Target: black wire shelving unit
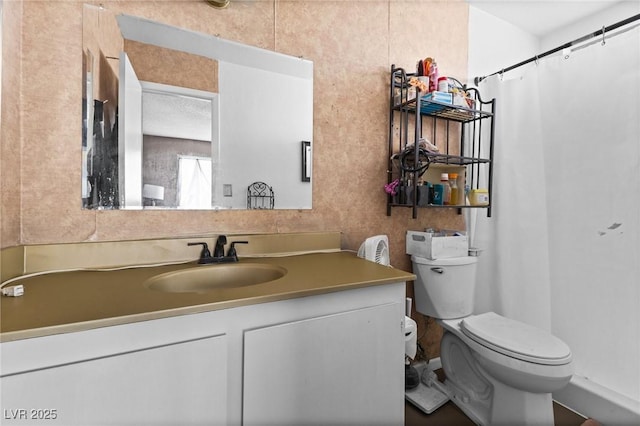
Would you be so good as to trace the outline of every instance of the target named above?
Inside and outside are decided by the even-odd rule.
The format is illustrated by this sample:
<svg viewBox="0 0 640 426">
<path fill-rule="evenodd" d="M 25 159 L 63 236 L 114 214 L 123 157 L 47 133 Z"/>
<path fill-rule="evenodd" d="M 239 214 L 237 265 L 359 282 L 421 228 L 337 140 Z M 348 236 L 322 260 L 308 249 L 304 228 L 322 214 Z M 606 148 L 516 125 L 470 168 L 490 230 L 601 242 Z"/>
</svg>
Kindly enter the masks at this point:
<svg viewBox="0 0 640 426">
<path fill-rule="evenodd" d="M 414 95 L 410 89 L 409 79 L 418 75 L 392 65 L 390 75 L 388 183 L 399 182 L 396 195 L 388 194 L 387 215 L 391 215 L 393 207 L 412 207 L 412 218 L 417 218 L 418 208 L 457 208 L 460 213 L 462 208 L 483 208 L 487 210 L 487 216 L 491 216 L 491 204 L 493 197 L 493 157 L 495 126 L 494 121 L 495 99 L 484 101 L 477 89 L 465 87 L 453 79 L 469 95 L 471 106 L 461 106 L 432 99 L 416 87 Z M 463 200 L 451 205 L 439 205 L 426 203 L 424 193 L 418 189 L 419 179 L 434 180 L 434 176 L 447 171 L 462 173 L 464 185 L 460 190 L 487 189 L 489 200 L 488 205 L 470 205 Z M 423 138 L 438 146 L 438 152 L 423 149 L 418 142 Z"/>
</svg>

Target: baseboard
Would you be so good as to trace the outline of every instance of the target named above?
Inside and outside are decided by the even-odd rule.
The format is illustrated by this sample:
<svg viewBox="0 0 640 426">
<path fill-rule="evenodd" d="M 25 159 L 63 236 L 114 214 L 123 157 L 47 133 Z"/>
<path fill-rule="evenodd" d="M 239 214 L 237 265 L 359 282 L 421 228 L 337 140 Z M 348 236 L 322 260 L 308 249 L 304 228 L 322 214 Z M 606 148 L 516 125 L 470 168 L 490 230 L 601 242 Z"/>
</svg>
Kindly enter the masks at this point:
<svg viewBox="0 0 640 426">
<path fill-rule="evenodd" d="M 574 375 L 568 385 L 560 391 L 553 393 L 553 399 L 559 403 L 587 418 L 592 418 L 603 424 L 620 426 L 631 425 L 640 425 L 640 402 L 620 394 L 581 376 Z"/>
</svg>

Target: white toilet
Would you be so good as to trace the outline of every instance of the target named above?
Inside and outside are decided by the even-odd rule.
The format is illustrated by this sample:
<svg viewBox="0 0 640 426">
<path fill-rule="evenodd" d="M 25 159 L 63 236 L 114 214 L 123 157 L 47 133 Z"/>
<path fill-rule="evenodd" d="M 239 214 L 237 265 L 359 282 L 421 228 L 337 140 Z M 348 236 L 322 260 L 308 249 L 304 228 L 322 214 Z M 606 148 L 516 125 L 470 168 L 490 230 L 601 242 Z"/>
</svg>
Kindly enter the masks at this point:
<svg viewBox="0 0 640 426">
<path fill-rule="evenodd" d="M 477 257 L 462 257 L 432 260 L 414 256 L 412 258 L 414 274 L 418 277 L 414 284 L 416 311 L 437 319 L 445 331 L 441 343 L 441 361 L 446 378 L 444 389 L 453 402 L 464 411 L 470 419 L 481 425 L 554 425 L 551 392 L 561 389 L 568 383 L 573 373 L 572 355 L 569 347 L 559 339 L 545 331 L 491 312 L 472 316 L 476 279 Z"/>
</svg>

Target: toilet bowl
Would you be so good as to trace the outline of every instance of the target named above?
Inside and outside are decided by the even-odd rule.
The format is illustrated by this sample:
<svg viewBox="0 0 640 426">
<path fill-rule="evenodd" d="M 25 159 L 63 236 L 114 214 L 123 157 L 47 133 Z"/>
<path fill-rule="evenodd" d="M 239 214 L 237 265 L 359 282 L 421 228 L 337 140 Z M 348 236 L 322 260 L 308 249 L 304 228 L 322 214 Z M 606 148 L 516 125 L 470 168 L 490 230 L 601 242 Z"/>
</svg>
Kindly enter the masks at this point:
<svg viewBox="0 0 640 426">
<path fill-rule="evenodd" d="M 482 425 L 554 425 L 551 393 L 567 385 L 573 373 L 572 355 L 569 347 L 558 338 L 543 330 L 490 312 L 473 315 L 473 306 L 477 257 L 468 257 L 433 260 L 412 256 L 414 271 L 417 277 L 414 286 L 416 308 L 418 312 L 436 319 L 445 331 L 441 343 L 441 361 L 446 378 L 445 389 L 450 398 L 475 422 Z"/>
</svg>

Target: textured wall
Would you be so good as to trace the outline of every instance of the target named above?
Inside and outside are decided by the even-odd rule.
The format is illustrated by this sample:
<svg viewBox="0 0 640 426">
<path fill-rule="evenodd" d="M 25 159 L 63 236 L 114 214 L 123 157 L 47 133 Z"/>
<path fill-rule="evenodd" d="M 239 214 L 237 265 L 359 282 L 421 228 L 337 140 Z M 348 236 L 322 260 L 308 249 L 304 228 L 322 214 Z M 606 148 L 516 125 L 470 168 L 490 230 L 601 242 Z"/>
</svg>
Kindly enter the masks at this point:
<svg viewBox="0 0 640 426">
<path fill-rule="evenodd" d="M 139 80 L 218 93 L 218 62 L 209 58 L 129 40 L 125 40 L 124 47 Z"/>
<path fill-rule="evenodd" d="M 389 235 L 393 265 L 410 271 L 410 261 L 404 253 L 405 230 L 432 227 L 461 228 L 463 218 L 451 209 L 420 210 L 418 220 L 412 219 L 410 209 L 394 209 L 390 218 L 386 216 L 386 196 L 382 189 L 386 181 L 388 114 L 388 72 L 392 63 L 412 70 L 418 58 L 435 57 L 442 73 L 466 80 L 467 58 L 467 4 L 461 0 L 336 0 L 233 0 L 228 9 L 218 10 L 198 1 L 100 1 L 108 9 L 135 15 L 312 60 L 314 64 L 314 163 L 313 210 L 300 211 L 90 211 L 81 209 L 80 178 L 81 140 L 82 1 L 45 1 L 5 2 L 5 9 L 22 8 L 22 62 L 17 64 L 18 51 L 3 52 L 2 189 L 2 247 L 26 244 L 121 240 L 216 233 L 260 233 L 341 230 L 343 248 L 355 250 L 366 237 L 381 233 Z M 19 114 L 6 108 L 7 96 L 18 106 L 14 73 L 21 68 L 22 86 Z M 22 136 L 17 122 L 4 118 L 8 115 L 22 117 Z"/>
<path fill-rule="evenodd" d="M 1 247 L 8 247 L 20 244 L 20 215 L 21 193 L 20 170 L 21 145 L 20 118 L 20 61 L 16 60 L 20 55 L 20 26 L 22 10 L 20 3 L 5 1 L 2 5 L 2 67 L 1 71 L 2 83 L 0 99 L 1 108 L 0 125 L 0 241 Z"/>
</svg>

